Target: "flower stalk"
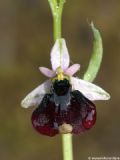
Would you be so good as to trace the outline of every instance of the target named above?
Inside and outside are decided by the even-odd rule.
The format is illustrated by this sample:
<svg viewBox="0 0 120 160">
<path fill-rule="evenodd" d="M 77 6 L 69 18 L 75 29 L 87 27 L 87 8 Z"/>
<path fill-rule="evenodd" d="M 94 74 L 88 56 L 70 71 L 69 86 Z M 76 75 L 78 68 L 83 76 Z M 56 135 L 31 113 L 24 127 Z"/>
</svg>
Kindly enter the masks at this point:
<svg viewBox="0 0 120 160">
<path fill-rule="evenodd" d="M 89 63 L 88 68 L 83 77 L 84 80 L 91 82 L 94 80 L 97 75 L 98 72 L 101 64 L 103 54 L 102 41 L 101 36 L 98 30 L 94 27 L 93 23 L 91 23 L 91 27 L 93 32 L 94 38 L 93 48 L 93 52 Z M 62 21 L 62 14 L 65 1 L 66 0 L 48 0 L 48 2 L 50 6 L 52 12 L 53 20 L 53 27 L 54 41 L 55 41 L 62 38 L 62 33 L 61 35 L 62 29 L 61 31 L 62 24 L 61 19 Z M 63 159 L 66 160 L 73 160 L 72 136 L 71 134 L 63 134 L 62 137 L 63 156 Z"/>
<path fill-rule="evenodd" d="M 48 2 L 49 2 L 52 13 L 53 19 L 53 27 L 54 41 L 56 41 L 56 39 L 60 39 L 61 37 L 61 23 L 62 25 L 61 21 L 62 17 L 63 8 L 65 1 L 66 0 L 58 0 L 60 1 L 56 0 L 48 0 Z"/>
<path fill-rule="evenodd" d="M 72 147 L 72 134 L 63 134 L 62 137 L 63 153 L 63 156 L 64 160 L 73 160 L 73 156 Z"/>
<path fill-rule="evenodd" d="M 62 16 L 63 8 L 65 1 L 66 0 L 59 0 L 59 3 L 58 0 L 48 0 L 52 13 L 53 19 L 53 25 L 54 23 L 53 27 L 54 41 L 56 41 L 58 39 L 62 38 L 62 33 L 61 35 L 62 29 L 61 30 L 62 25 L 61 20 L 62 20 Z M 63 159 L 66 160 L 73 160 L 73 154 L 72 139 L 72 135 L 70 134 L 62 134 L 62 141 L 63 155 Z"/>
</svg>

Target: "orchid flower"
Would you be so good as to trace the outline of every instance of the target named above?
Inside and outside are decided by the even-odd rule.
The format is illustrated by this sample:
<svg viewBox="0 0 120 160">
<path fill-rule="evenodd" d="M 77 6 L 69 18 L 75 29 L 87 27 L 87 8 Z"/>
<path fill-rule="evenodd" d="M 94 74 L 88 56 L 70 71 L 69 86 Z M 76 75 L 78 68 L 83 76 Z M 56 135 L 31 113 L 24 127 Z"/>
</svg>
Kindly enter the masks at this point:
<svg viewBox="0 0 120 160">
<path fill-rule="evenodd" d="M 70 59 L 66 43 L 64 39 L 57 39 L 51 51 L 51 60 L 52 70 L 45 67 L 40 67 L 39 69 L 42 74 L 49 78 L 49 79 L 40 85 L 26 96 L 21 103 L 22 107 L 27 108 L 33 106 L 37 107 L 33 112 L 31 119 L 34 128 L 41 134 L 49 136 L 55 136 L 56 134 L 63 133 L 63 134 L 67 133 L 80 134 L 91 128 L 95 124 L 96 118 L 96 108 L 92 101 L 99 100 L 106 100 L 110 99 L 110 95 L 100 87 L 91 83 L 78 78 L 73 75 L 80 69 L 80 64 L 74 64 L 71 66 L 69 66 L 70 62 Z"/>
</svg>

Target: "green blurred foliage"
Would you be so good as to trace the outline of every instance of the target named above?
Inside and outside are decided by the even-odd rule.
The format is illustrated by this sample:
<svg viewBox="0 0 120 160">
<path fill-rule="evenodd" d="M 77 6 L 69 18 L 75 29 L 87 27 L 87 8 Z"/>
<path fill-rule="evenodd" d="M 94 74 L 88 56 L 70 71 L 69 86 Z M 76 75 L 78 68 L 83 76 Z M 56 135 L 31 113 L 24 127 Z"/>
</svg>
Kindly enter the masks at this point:
<svg viewBox="0 0 120 160">
<path fill-rule="evenodd" d="M 32 127 L 30 120 L 31 113 L 35 109 L 33 108 L 26 110 L 20 107 L 20 102 L 26 94 L 46 79 L 44 76 L 39 73 L 38 66 L 45 66 L 50 67 L 49 53 L 53 44 L 52 27 L 52 18 L 47 1 L 43 0 L 1 0 L 0 3 L 0 160 L 27 160 L 25 159 L 34 160 L 62 160 L 61 137 L 57 136 L 53 138 L 42 136 L 35 132 Z M 119 105 L 120 101 L 119 95 L 120 93 L 120 88 L 119 84 L 120 80 L 120 30 L 119 32 L 120 24 L 120 1 L 116 0 L 92 0 L 91 2 L 88 0 L 77 0 L 71 1 L 67 0 L 64 10 L 63 23 L 63 34 L 67 42 L 71 57 L 72 62 L 76 62 L 81 64 L 81 70 L 78 76 L 82 76 L 87 67 L 92 49 L 92 43 L 93 37 L 88 22 L 93 21 L 102 34 L 104 49 L 104 56 L 101 69 L 95 83 L 100 85 L 111 94 L 111 101 L 96 102 L 97 110 L 97 121 L 95 127 L 83 135 L 73 137 L 75 160 L 86 160 L 88 156 L 120 156 L 120 127 L 119 123 L 120 119 L 119 115 L 120 111 Z"/>
</svg>

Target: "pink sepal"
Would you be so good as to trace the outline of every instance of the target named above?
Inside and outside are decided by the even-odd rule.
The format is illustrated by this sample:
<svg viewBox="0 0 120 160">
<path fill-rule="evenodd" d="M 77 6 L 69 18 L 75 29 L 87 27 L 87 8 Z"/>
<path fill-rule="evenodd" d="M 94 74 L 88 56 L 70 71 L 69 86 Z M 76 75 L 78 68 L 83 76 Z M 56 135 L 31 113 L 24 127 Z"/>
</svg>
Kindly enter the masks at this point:
<svg viewBox="0 0 120 160">
<path fill-rule="evenodd" d="M 53 71 L 45 67 L 39 67 L 40 72 L 47 77 L 52 78 L 56 75 L 55 71 Z"/>
<path fill-rule="evenodd" d="M 80 71 L 80 64 L 73 64 L 73 65 L 69 67 L 69 68 L 64 71 L 64 74 L 71 76 L 73 76 L 79 69 Z"/>
</svg>

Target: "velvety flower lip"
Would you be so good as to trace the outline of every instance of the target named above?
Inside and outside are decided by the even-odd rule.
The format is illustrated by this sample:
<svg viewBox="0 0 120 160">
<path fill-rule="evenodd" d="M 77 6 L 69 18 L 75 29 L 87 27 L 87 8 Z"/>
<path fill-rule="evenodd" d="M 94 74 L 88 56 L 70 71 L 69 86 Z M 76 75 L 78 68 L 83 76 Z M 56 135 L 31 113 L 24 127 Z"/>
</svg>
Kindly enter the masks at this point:
<svg viewBox="0 0 120 160">
<path fill-rule="evenodd" d="M 57 39 L 51 51 L 51 62 L 52 70 L 45 67 L 39 67 L 40 72 L 50 79 L 40 85 L 26 96 L 22 101 L 21 104 L 22 107 L 27 108 L 34 106 L 38 108 L 33 112 L 32 117 L 32 122 L 33 126 L 39 133 L 50 136 L 53 136 L 59 133 L 70 132 L 74 134 L 80 134 L 85 131 L 91 128 L 94 124 L 96 120 L 96 106 L 90 101 L 101 100 L 106 100 L 110 99 L 110 95 L 104 90 L 98 86 L 91 83 L 78 78 L 73 76 L 80 68 L 80 64 L 74 64 L 71 66 L 69 66 L 70 62 L 70 59 L 66 43 L 64 39 Z M 69 84 L 68 87 L 68 93 L 64 95 L 56 95 L 54 84 L 58 79 L 57 85 L 63 87 L 67 80 Z M 65 92 L 60 90 L 60 94 Z M 64 104 L 61 108 L 59 104 Z M 59 87 L 57 90 L 59 91 Z"/>
<path fill-rule="evenodd" d="M 86 98 L 78 91 L 75 91 L 71 92 L 71 102 L 69 106 L 68 104 L 67 110 L 61 110 L 55 105 L 54 101 L 52 101 L 50 97 L 54 96 L 51 94 L 46 95 L 40 105 L 33 113 L 31 118 L 33 126 L 35 129 L 36 130 L 41 134 L 49 136 L 54 136 L 59 133 L 69 133 L 78 134 L 76 135 L 83 133 L 91 128 L 95 124 L 96 120 L 96 108 L 94 104 Z"/>
</svg>

